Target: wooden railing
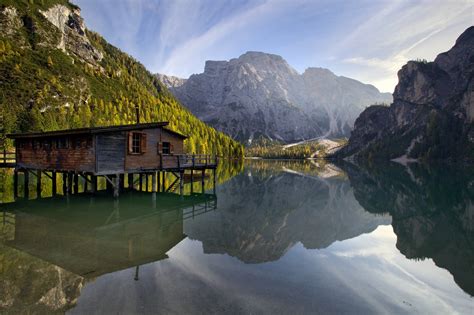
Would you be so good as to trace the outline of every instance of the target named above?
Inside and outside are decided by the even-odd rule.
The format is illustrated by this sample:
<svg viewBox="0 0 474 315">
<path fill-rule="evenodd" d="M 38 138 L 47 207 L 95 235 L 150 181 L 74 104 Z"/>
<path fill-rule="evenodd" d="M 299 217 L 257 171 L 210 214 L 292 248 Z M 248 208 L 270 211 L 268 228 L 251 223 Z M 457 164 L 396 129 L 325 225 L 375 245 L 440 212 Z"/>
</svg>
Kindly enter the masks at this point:
<svg viewBox="0 0 474 315">
<path fill-rule="evenodd" d="M 205 167 L 210 166 L 208 167 L 213 167 L 217 166 L 218 160 L 217 156 L 205 155 L 195 155 L 182 154 L 178 155 L 161 155 L 161 164 L 163 168 L 186 168 Z"/>
<path fill-rule="evenodd" d="M 5 150 L 1 151 L 0 152 L 0 167 L 14 166 L 16 163 L 16 153 L 14 152 L 8 152 Z"/>
</svg>

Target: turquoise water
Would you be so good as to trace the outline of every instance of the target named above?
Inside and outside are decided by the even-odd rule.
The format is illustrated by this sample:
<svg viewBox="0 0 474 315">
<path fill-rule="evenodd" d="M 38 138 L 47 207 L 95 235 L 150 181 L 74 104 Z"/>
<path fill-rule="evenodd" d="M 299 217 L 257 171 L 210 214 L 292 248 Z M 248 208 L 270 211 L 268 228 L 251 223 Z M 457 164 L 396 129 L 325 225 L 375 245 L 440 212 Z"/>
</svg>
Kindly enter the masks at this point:
<svg viewBox="0 0 474 315">
<path fill-rule="evenodd" d="M 352 164 L 324 165 L 313 162 L 248 161 L 244 168 L 221 178 L 215 196 L 209 188 L 205 194 L 195 194 L 182 197 L 174 194 L 128 193 L 115 200 L 106 194 L 48 198 L 3 204 L 0 219 L 1 244 L 0 249 L 0 313 L 134 314 L 141 313 L 186 314 L 237 313 L 295 314 L 310 313 L 407 313 L 440 314 L 452 313 L 473 314 L 474 307 L 474 170 L 443 165 L 429 167 L 416 164 L 406 167 L 393 163 L 360 167 Z"/>
</svg>

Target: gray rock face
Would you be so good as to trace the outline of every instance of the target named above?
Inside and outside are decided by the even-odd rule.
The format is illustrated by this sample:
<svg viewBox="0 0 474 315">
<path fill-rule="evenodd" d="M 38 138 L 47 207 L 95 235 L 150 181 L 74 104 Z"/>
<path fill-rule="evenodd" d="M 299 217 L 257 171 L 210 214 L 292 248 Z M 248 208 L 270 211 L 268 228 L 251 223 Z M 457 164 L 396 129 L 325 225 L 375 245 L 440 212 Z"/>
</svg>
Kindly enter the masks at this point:
<svg viewBox="0 0 474 315">
<path fill-rule="evenodd" d="M 192 75 L 188 80 L 178 81 L 162 75 L 158 75 L 159 79 L 168 86 L 175 96 L 197 116 L 217 129 L 225 132 L 238 140 L 245 141 L 261 137 L 289 142 L 325 136 L 348 136 L 358 114 L 367 106 L 372 104 L 391 101 L 391 94 L 381 93 L 374 87 L 348 78 L 337 76 L 327 69 L 309 68 L 301 75 L 280 56 L 258 52 L 247 52 L 238 58 L 227 61 L 206 61 L 204 73 Z"/>
<path fill-rule="evenodd" d="M 450 50 L 437 56 L 434 62 L 416 61 L 409 61 L 398 73 L 399 82 L 393 95 L 394 101 L 390 107 L 376 106 L 366 109 L 356 120 L 354 130 L 347 146 L 336 153 L 337 157 L 369 158 L 374 157 L 391 159 L 401 157 L 411 158 L 446 159 L 455 159 L 474 160 L 474 130 L 473 126 L 474 118 L 474 27 L 469 27 L 458 39 L 454 47 Z"/>
<path fill-rule="evenodd" d="M 60 40 L 57 47 L 65 52 L 73 54 L 90 64 L 96 66 L 103 59 L 103 54 L 92 45 L 86 35 L 86 30 L 83 18 L 80 15 L 80 9 L 76 9 L 72 10 L 66 6 L 57 4 L 46 11 L 40 11 L 53 25 L 59 29 L 60 33 Z"/>
</svg>

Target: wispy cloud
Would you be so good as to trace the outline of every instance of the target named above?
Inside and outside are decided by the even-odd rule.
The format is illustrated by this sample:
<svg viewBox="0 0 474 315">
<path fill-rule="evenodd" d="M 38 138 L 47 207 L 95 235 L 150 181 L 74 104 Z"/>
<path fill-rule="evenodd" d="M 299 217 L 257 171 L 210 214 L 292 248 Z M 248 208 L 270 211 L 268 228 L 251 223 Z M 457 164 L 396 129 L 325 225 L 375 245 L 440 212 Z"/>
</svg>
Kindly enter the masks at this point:
<svg viewBox="0 0 474 315">
<path fill-rule="evenodd" d="M 383 91 L 392 91 L 397 81 L 396 72 L 407 60 L 419 58 L 432 59 L 440 52 L 449 49 L 462 31 L 474 23 L 474 5 L 472 0 L 382 0 L 378 1 L 364 0 L 355 2 L 338 0 L 230 0 L 224 1 L 204 0 L 73 0 L 83 8 L 83 14 L 89 27 L 103 34 L 105 38 L 142 62 L 153 72 L 160 72 L 185 77 L 202 70 L 206 59 L 231 59 L 248 50 L 258 50 L 281 55 L 300 72 L 311 66 L 321 66 L 329 68 L 338 74 L 348 76 L 376 86 Z"/>
</svg>

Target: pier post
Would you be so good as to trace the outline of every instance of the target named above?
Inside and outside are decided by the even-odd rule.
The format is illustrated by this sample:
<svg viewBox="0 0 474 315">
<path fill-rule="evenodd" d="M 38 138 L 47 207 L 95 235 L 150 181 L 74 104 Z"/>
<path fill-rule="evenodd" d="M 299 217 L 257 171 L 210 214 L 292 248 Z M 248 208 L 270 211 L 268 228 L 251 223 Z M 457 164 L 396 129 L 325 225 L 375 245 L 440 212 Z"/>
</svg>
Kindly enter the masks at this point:
<svg viewBox="0 0 474 315">
<path fill-rule="evenodd" d="M 89 186 L 88 182 L 89 178 L 89 175 L 85 174 L 83 174 L 84 182 L 84 187 L 83 192 L 86 193 L 87 193 L 89 189 L 88 185 Z"/>
<path fill-rule="evenodd" d="M 69 172 L 68 173 L 67 178 L 68 176 L 67 185 L 67 195 L 68 195 L 72 194 L 73 178 L 73 173 Z"/>
<path fill-rule="evenodd" d="M 143 174 L 141 173 L 139 173 L 139 191 L 143 191 Z"/>
<path fill-rule="evenodd" d="M 119 197 L 120 187 L 121 184 L 120 183 L 121 176 L 118 174 L 115 176 L 113 188 L 114 190 L 114 198 L 118 198 Z"/>
<path fill-rule="evenodd" d="M 157 172 L 157 190 L 158 192 L 161 191 L 161 172 L 159 172 L 161 171 Z"/>
<path fill-rule="evenodd" d="M 24 195 L 25 199 L 29 199 L 29 172 L 26 168 L 24 171 Z"/>
<path fill-rule="evenodd" d="M 150 191 L 149 190 L 149 174 L 145 174 L 145 181 L 146 179 L 145 188 L 146 192 Z"/>
<path fill-rule="evenodd" d="M 190 193 L 193 194 L 193 180 L 194 182 L 193 177 L 194 177 L 193 174 L 193 169 L 191 169 L 190 178 L 191 182 Z M 193 164 L 194 162 L 194 157 L 193 159 Z"/>
<path fill-rule="evenodd" d="M 67 195 L 67 182 L 68 178 L 67 177 L 67 173 L 63 172 L 62 174 L 63 190 L 63 195 Z"/>
<path fill-rule="evenodd" d="M 42 171 L 38 170 L 36 174 L 37 179 L 37 183 L 36 188 L 37 199 L 40 199 L 41 197 L 41 183 Z"/>
<path fill-rule="evenodd" d="M 78 194 L 79 192 L 79 174 L 77 173 L 73 173 L 74 181 L 74 194 Z"/>
<path fill-rule="evenodd" d="M 162 184 L 162 191 L 165 192 L 166 192 L 166 172 L 162 172 L 163 179 Z"/>
<path fill-rule="evenodd" d="M 202 186 L 201 189 L 203 194 L 205 191 L 205 187 L 204 183 L 205 179 L 205 169 L 202 170 L 201 185 Z"/>
<path fill-rule="evenodd" d="M 92 175 L 91 178 L 91 187 L 92 185 L 91 190 L 94 195 L 95 194 L 97 193 L 97 177 L 96 175 Z"/>
<path fill-rule="evenodd" d="M 180 195 L 183 196 L 184 190 L 184 171 L 180 171 L 179 175 Z"/>
<path fill-rule="evenodd" d="M 14 199 L 17 199 L 18 195 L 18 171 L 16 168 L 14 171 Z"/>
<path fill-rule="evenodd" d="M 53 171 L 51 174 L 52 182 L 52 196 L 56 196 L 57 194 L 57 176 L 56 172 Z"/>
<path fill-rule="evenodd" d="M 128 188 L 129 190 L 133 190 L 134 188 L 134 177 L 133 173 L 129 173 L 128 176 Z"/>
<path fill-rule="evenodd" d="M 125 174 L 121 174 L 119 175 L 120 179 L 120 184 L 119 186 L 120 192 L 123 192 L 125 188 Z"/>
<path fill-rule="evenodd" d="M 213 193 L 215 196 L 216 192 L 216 170 L 214 167 L 213 172 Z"/>
<path fill-rule="evenodd" d="M 152 175 L 152 192 L 155 193 L 156 193 L 157 189 L 157 174 L 155 171 Z"/>
</svg>

